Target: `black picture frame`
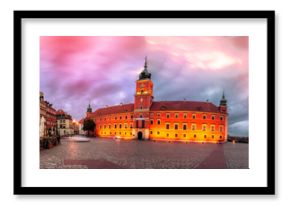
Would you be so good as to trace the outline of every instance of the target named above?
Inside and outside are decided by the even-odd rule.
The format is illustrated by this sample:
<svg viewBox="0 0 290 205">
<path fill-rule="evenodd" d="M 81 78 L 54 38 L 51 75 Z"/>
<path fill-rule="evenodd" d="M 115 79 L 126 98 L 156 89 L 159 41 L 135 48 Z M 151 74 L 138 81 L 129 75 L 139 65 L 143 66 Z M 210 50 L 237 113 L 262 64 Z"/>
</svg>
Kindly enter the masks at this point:
<svg viewBox="0 0 290 205">
<path fill-rule="evenodd" d="M 78 194 L 87 195 L 121 195 L 191 195 L 217 195 L 221 194 L 226 195 L 271 195 L 275 194 L 275 118 L 275 11 L 14 11 L 14 194 L 19 195 L 45 195 L 49 194 L 60 195 L 74 195 Z M 22 55 L 21 51 L 22 47 L 22 19 L 30 19 L 33 18 L 42 19 L 53 18 L 189 18 L 248 19 L 266 19 L 267 23 L 267 119 L 267 130 L 267 187 L 22 187 L 22 163 L 21 159 L 22 151 L 21 147 L 22 141 L 22 136 L 21 129 L 23 125 L 21 119 L 22 114 L 21 105 L 23 93 L 21 92 L 22 84 L 22 75 L 23 71 L 21 65 L 22 59 Z"/>
</svg>

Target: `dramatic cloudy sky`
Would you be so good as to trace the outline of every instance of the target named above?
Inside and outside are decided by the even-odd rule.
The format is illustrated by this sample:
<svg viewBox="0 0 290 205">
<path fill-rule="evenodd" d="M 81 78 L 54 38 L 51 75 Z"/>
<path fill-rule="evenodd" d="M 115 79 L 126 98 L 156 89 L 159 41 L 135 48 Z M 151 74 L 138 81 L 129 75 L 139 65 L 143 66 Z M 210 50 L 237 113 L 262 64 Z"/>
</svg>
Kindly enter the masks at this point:
<svg viewBox="0 0 290 205">
<path fill-rule="evenodd" d="M 133 102 L 133 98 L 135 87 L 135 82 L 144 65 L 144 57 L 148 56 L 148 69 L 152 74 L 152 79 L 154 83 L 154 97 L 155 101 L 168 100 L 181 100 L 204 101 L 208 100 L 218 105 L 224 89 L 229 107 L 229 133 L 233 135 L 241 135 L 248 136 L 248 37 L 154 37 L 150 36 L 126 37 L 94 37 L 42 36 L 40 40 L 40 90 L 44 92 L 46 100 L 52 103 L 56 109 L 63 109 L 78 120 L 84 116 L 88 103 L 91 102 L 93 110 L 108 105 Z"/>
</svg>

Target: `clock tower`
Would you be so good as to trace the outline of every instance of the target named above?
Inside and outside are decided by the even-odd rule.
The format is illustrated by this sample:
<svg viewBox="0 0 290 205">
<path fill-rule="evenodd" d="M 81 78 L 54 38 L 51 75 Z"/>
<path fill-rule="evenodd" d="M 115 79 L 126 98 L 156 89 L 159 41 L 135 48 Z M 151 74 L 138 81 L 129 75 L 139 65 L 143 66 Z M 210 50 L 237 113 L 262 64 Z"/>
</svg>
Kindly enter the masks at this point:
<svg viewBox="0 0 290 205">
<path fill-rule="evenodd" d="M 140 140 L 145 139 L 149 139 L 149 115 L 150 107 L 152 103 L 153 99 L 153 83 L 151 79 L 151 73 L 148 72 L 147 67 L 147 57 L 146 57 L 143 71 L 139 74 L 139 78 L 136 82 L 135 100 L 134 103 L 134 120 L 133 133 L 136 138 Z"/>
</svg>

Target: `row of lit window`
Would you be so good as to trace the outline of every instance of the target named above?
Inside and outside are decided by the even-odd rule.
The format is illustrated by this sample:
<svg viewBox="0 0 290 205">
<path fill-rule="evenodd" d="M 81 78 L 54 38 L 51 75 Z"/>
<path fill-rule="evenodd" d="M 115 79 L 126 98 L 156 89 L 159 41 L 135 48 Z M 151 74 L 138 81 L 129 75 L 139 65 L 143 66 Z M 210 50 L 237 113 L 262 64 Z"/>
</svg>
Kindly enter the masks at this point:
<svg viewBox="0 0 290 205">
<path fill-rule="evenodd" d="M 126 115 L 124 116 L 118 116 L 120 117 L 114 116 L 116 117 L 111 117 L 112 121 L 114 118 L 115 120 L 119 119 L 122 120 L 123 118 L 124 117 L 124 119 L 128 120 L 126 119 L 130 118 Z M 104 118 L 100 118 L 100 121 L 103 119 L 105 122 L 108 118 L 108 120 L 111 118 L 107 117 L 109 118 L 105 117 Z M 130 119 L 133 119 L 133 115 L 132 116 L 131 114 Z"/>
<path fill-rule="evenodd" d="M 119 128 L 116 123 L 115 125 L 114 123 L 114 128 L 117 129 L 122 129 L 122 124 L 119 124 Z M 207 131 L 207 125 L 203 124 L 202 127 L 201 131 Z M 216 129 L 215 130 L 215 125 L 210 125 L 210 131 L 215 131 Z M 197 130 L 196 124 L 192 124 L 191 129 L 192 130 Z M 187 124 L 183 124 L 182 126 L 182 130 L 187 130 Z M 179 129 L 179 124 L 174 124 L 174 129 L 177 130 Z M 106 128 L 111 129 L 111 125 L 104 125 L 103 128 L 106 129 Z M 223 125 L 220 125 L 219 128 L 219 132 L 223 132 Z M 170 124 L 167 123 L 165 126 L 166 129 L 170 129 Z M 125 122 L 124 127 L 126 130 L 128 127 L 128 126 Z M 100 125 L 99 128 L 102 129 L 102 125 Z M 132 128 L 132 124 L 130 124 L 130 128 Z"/>
<path fill-rule="evenodd" d="M 111 118 L 113 120 L 113 119 L 117 120 L 118 119 L 122 120 L 123 118 L 124 117 L 127 121 L 128 117 L 126 114 L 125 116 L 121 116 L 117 117 L 117 116 Z M 171 115 L 170 113 L 166 113 L 166 118 L 169 119 Z M 104 117 L 104 118 L 100 118 L 100 122 L 103 119 L 105 121 L 110 118 Z M 184 119 L 187 119 L 187 113 L 184 113 L 183 116 Z M 207 119 L 207 115 L 204 114 L 202 117 L 202 119 Z M 175 113 L 175 118 L 179 118 L 179 113 Z M 192 119 L 196 119 L 196 114 L 192 114 Z M 214 115 L 212 115 L 211 118 L 213 120 L 215 120 L 216 116 Z M 157 113 L 157 117 L 159 117 L 162 115 L 159 113 Z M 151 113 L 150 116 L 153 117 L 154 115 L 154 113 Z M 133 115 L 130 115 L 130 119 L 133 119 Z M 220 116 L 220 120 L 223 120 L 223 116 Z M 141 118 L 144 116 L 140 115 L 140 119 Z"/>
<path fill-rule="evenodd" d="M 188 136 L 193 136 L 193 138 L 197 138 L 197 135 L 196 134 L 192 135 L 183 134 L 179 135 L 182 136 L 185 138 Z M 207 135 L 203 135 L 203 138 L 206 139 L 207 139 L 208 136 Z M 168 133 L 166 133 L 166 137 L 170 137 L 170 134 Z M 177 132 L 176 134 L 175 132 L 174 136 L 177 137 L 179 136 Z M 160 135 L 160 132 L 158 131 L 155 133 L 158 135 Z M 212 137 L 210 138 L 215 139 L 215 136 L 213 135 L 210 136 Z M 150 131 L 151 136 L 153 133 L 153 131 Z M 222 136 L 219 136 L 219 139 L 222 139 Z"/>
<path fill-rule="evenodd" d="M 119 124 L 119 128 L 116 123 L 115 125 L 114 123 L 114 127 L 115 129 L 120 128 L 121 129 L 122 128 L 122 124 Z M 109 128 L 107 129 L 111 129 L 111 125 L 109 124 L 108 126 L 106 125 L 103 126 L 104 129 Z M 124 127 L 126 130 L 128 127 L 128 126 L 125 122 Z M 132 126 L 134 125 L 130 124 L 130 128 L 134 127 Z M 102 125 L 100 125 L 99 128 L 102 129 Z"/>
<path fill-rule="evenodd" d="M 186 119 L 188 118 L 188 114 L 187 113 L 183 113 L 183 118 Z M 166 117 L 168 120 L 171 116 L 171 114 L 170 113 L 166 113 Z M 203 116 L 202 114 L 202 119 L 207 119 L 207 115 L 205 113 Z M 197 119 L 196 114 L 192 114 L 192 119 Z M 215 115 L 211 115 L 211 119 L 214 120 L 216 119 L 216 116 Z M 179 113 L 175 113 L 175 118 L 179 118 Z M 153 117 L 154 115 L 154 113 L 152 113 L 151 112 L 150 117 Z M 162 115 L 159 113 L 157 113 L 157 117 L 159 117 Z M 220 119 L 221 120 L 223 120 L 223 116 L 221 114 Z"/>
<path fill-rule="evenodd" d="M 202 127 L 202 131 L 206 131 L 207 129 L 207 125 L 203 124 Z M 191 129 L 192 130 L 197 130 L 196 125 L 197 124 L 192 124 Z M 210 131 L 215 131 L 215 125 L 210 125 Z M 179 124 L 174 124 L 174 129 L 177 130 L 179 129 Z M 182 127 L 183 130 L 187 130 L 187 124 L 183 124 Z M 166 129 L 170 129 L 170 124 L 168 123 L 166 123 L 165 126 Z M 219 131 L 221 132 L 223 131 L 223 127 L 221 124 L 219 127 Z M 160 125 L 160 122 L 161 121 L 158 121 L 159 123 L 156 124 Z M 153 122 L 151 119 L 151 124 L 153 124 Z"/>
<path fill-rule="evenodd" d="M 132 136 L 132 132 L 128 133 L 130 132 L 126 133 L 128 132 L 121 133 L 123 132 L 108 132 L 104 131 L 99 134 L 107 135 L 108 134 L 113 135 L 111 134 L 118 135 L 116 134 L 120 135 L 125 134 L 123 135 L 128 135 Z"/>
</svg>

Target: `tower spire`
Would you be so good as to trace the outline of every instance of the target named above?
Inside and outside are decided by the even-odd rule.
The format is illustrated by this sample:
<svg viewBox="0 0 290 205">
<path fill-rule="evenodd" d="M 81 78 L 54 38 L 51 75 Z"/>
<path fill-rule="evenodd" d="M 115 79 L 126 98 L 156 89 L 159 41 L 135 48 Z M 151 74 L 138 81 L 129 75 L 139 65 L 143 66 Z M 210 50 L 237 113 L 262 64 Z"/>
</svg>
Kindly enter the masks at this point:
<svg viewBox="0 0 290 205">
<path fill-rule="evenodd" d="M 223 89 L 222 99 L 220 101 L 220 105 L 222 106 L 226 106 L 227 105 L 227 101 L 225 97 L 225 93 Z"/>
<path fill-rule="evenodd" d="M 144 69 L 145 67 L 144 71 L 146 69 L 147 71 L 147 56 L 145 56 L 145 57 Z"/>
<path fill-rule="evenodd" d="M 147 69 L 148 65 L 147 56 L 145 56 L 144 68 L 142 72 L 141 72 L 139 76 L 139 80 L 148 78 L 151 79 L 151 73 L 149 73 Z"/>
<path fill-rule="evenodd" d="M 90 100 L 89 102 L 89 106 L 88 104 L 87 112 L 90 112 L 91 114 L 92 110 L 90 103 Z"/>
</svg>

